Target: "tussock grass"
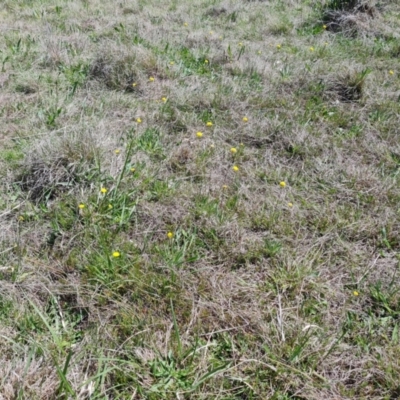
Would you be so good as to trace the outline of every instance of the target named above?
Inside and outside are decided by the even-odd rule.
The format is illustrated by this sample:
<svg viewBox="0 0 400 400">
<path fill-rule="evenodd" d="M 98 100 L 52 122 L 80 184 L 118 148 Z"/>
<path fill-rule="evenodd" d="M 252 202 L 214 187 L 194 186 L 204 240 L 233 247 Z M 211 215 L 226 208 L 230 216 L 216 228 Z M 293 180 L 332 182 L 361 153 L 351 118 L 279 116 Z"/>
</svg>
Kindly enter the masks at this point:
<svg viewBox="0 0 400 400">
<path fill-rule="evenodd" d="M 0 16 L 0 94 L 2 190 L 0 197 L 0 399 L 126 399 L 393 399 L 399 396 L 399 200 L 400 152 L 397 133 L 399 122 L 398 4 L 390 2 L 326 1 L 315 4 L 293 0 L 255 1 L 128 1 L 117 4 L 98 1 L 4 0 Z"/>
</svg>

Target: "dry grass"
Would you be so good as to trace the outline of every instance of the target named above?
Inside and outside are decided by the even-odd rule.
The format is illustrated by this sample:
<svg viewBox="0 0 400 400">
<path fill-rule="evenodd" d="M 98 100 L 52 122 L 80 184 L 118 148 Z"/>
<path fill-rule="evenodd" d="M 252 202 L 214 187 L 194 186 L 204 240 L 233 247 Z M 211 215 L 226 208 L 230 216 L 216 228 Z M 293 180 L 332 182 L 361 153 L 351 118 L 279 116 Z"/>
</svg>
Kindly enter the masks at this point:
<svg viewBox="0 0 400 400">
<path fill-rule="evenodd" d="M 399 6 L 390 2 L 354 2 L 349 9 L 325 0 L 316 7 L 297 0 L 265 1 L 125 1 L 117 5 L 99 1 L 5 0 L 0 15 L 0 100 L 2 177 L 0 251 L 0 399 L 262 399 L 394 399 L 400 397 L 399 374 L 399 190 L 400 149 L 397 136 L 399 85 Z"/>
</svg>

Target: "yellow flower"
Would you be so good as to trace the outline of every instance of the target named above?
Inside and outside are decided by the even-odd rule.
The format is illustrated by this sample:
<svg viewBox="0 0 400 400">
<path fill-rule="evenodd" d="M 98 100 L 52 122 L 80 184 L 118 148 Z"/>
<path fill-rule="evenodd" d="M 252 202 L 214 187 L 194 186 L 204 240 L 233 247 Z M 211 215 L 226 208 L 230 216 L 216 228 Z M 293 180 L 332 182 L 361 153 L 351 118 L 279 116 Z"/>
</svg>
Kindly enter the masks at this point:
<svg viewBox="0 0 400 400">
<path fill-rule="evenodd" d="M 78 205 L 79 210 L 80 209 L 84 209 L 85 208 L 85 204 L 82 204 L 82 203 Z"/>
<path fill-rule="evenodd" d="M 149 80 L 150 82 L 154 82 L 155 80 L 155 78 L 151 76 L 150 75 Z"/>
<path fill-rule="evenodd" d="M 228 188 L 228 185 L 224 185 L 221 187 L 225 190 L 229 189 Z"/>
<path fill-rule="evenodd" d="M 212 127 L 213 125 L 214 124 L 210 121 L 209 120 L 206 124 L 207 127 Z"/>
<path fill-rule="evenodd" d="M 116 258 L 120 257 L 120 255 L 121 255 L 119 251 L 114 251 L 112 254 L 113 257 Z"/>
<path fill-rule="evenodd" d="M 230 150 L 230 151 L 232 154 L 236 154 L 237 153 L 237 149 L 234 147 L 233 146 Z"/>
<path fill-rule="evenodd" d="M 208 59 L 205 59 L 204 63 L 207 64 L 209 63 Z"/>
<path fill-rule="evenodd" d="M 244 43 L 240 42 L 238 44 L 240 47 L 244 45 L 242 44 Z"/>
<path fill-rule="evenodd" d="M 138 123 L 141 123 L 142 121 L 140 117 L 136 119 L 137 124 Z"/>
<path fill-rule="evenodd" d="M 288 207 L 293 207 L 293 203 L 290 202 L 286 205 L 288 205 Z"/>
<path fill-rule="evenodd" d="M 120 149 L 116 149 L 114 152 L 116 152 L 114 153 L 118 155 L 120 153 Z"/>
<path fill-rule="evenodd" d="M 164 103 L 167 102 L 167 98 L 166 97 L 162 97 L 162 99 L 161 99 Z"/>
<path fill-rule="evenodd" d="M 175 64 L 174 61 L 169 61 L 171 62 L 168 64 L 173 65 Z"/>
<path fill-rule="evenodd" d="M 354 296 L 359 296 L 359 292 L 356 290 L 354 290 L 353 293 Z"/>
<path fill-rule="evenodd" d="M 113 208 L 112 204 L 108 204 L 108 209 L 112 209 Z"/>
<path fill-rule="evenodd" d="M 261 55 L 261 50 L 260 50 L 256 53 L 259 55 Z"/>
<path fill-rule="evenodd" d="M 188 25 L 187 21 L 186 23 L 185 21 L 184 26 L 187 27 Z"/>
<path fill-rule="evenodd" d="M 244 147 L 244 144 L 242 143 L 239 144 L 241 145 L 239 146 Z"/>
<path fill-rule="evenodd" d="M 24 220 L 24 218 L 21 214 L 18 218 L 18 221 L 23 222 Z"/>
<path fill-rule="evenodd" d="M 130 170 L 133 174 L 135 172 L 135 168 L 133 167 L 131 167 Z"/>
<path fill-rule="evenodd" d="M 174 236 L 173 232 L 169 231 L 167 234 L 167 237 L 170 239 L 172 239 Z"/>
<path fill-rule="evenodd" d="M 310 51 L 314 51 L 314 47 L 310 47 L 309 49 Z"/>
<path fill-rule="evenodd" d="M 234 172 L 238 172 L 239 171 L 239 167 L 235 165 L 232 167 L 232 168 Z"/>
<path fill-rule="evenodd" d="M 327 26 L 325 25 L 323 25 L 323 29 L 327 29 Z"/>
<path fill-rule="evenodd" d="M 211 145 L 210 143 L 210 148 L 213 149 L 215 148 L 215 146 L 213 142 Z"/>
<path fill-rule="evenodd" d="M 286 185 L 285 181 L 281 181 L 280 184 L 280 185 L 283 189 Z"/>
<path fill-rule="evenodd" d="M 137 85 L 137 83 L 135 81 L 133 84 L 132 82 L 132 87 L 136 87 Z"/>
<path fill-rule="evenodd" d="M 209 34 L 212 35 L 213 35 L 213 31 L 210 31 Z"/>
<path fill-rule="evenodd" d="M 199 131 L 199 132 L 196 133 L 196 135 L 198 138 L 202 138 L 203 137 L 203 133 Z"/>
<path fill-rule="evenodd" d="M 243 123 L 244 122 L 248 122 L 248 118 L 246 116 L 242 118 Z"/>
<path fill-rule="evenodd" d="M 278 50 L 279 49 L 281 48 L 281 44 L 279 44 L 276 46 Z"/>
<path fill-rule="evenodd" d="M 392 71 L 391 69 L 389 72 L 390 75 L 393 75 L 394 73 L 393 69 Z"/>
<path fill-rule="evenodd" d="M 102 194 L 106 194 L 108 190 L 106 188 L 102 187 L 100 191 Z"/>
</svg>

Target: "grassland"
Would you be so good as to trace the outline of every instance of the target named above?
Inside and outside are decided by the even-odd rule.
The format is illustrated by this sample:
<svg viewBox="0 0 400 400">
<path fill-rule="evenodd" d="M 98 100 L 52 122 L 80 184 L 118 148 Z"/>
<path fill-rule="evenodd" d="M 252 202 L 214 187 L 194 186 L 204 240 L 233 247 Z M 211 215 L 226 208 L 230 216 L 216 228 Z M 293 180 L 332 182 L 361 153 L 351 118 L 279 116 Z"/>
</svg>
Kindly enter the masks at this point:
<svg viewBox="0 0 400 400">
<path fill-rule="evenodd" d="M 0 0 L 0 162 L 1 166 L 0 225 L 0 399 L 209 399 L 228 400 L 251 399 L 400 399 L 400 295 L 399 290 L 400 214 L 400 6 L 397 1 L 203 0 Z"/>
</svg>

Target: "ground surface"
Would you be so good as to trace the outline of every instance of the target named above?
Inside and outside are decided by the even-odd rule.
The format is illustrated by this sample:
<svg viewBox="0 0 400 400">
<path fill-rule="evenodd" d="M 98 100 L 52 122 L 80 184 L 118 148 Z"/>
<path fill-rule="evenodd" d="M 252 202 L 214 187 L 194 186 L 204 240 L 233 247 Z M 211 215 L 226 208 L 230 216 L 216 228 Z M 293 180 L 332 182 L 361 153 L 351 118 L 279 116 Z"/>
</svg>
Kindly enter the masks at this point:
<svg viewBox="0 0 400 400">
<path fill-rule="evenodd" d="M 400 399 L 399 276 L 400 228 L 400 111 L 400 5 L 394 1 L 374 2 L 276 0 L 266 1 L 155 0 L 121 1 L 77 0 L 0 0 L 0 156 L 2 189 L 0 195 L 0 399 Z"/>
</svg>

